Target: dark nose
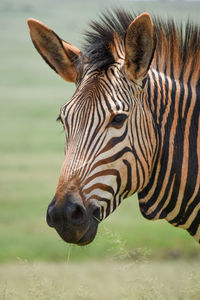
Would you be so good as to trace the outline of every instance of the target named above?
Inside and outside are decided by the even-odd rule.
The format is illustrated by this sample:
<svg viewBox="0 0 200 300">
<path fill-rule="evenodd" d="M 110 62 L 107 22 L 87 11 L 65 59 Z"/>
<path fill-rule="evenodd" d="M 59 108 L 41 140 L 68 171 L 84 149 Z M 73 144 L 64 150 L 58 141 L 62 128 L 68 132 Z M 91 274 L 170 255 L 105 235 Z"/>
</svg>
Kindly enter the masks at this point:
<svg viewBox="0 0 200 300">
<path fill-rule="evenodd" d="M 86 222 L 87 213 L 86 215 L 86 210 L 82 203 L 81 204 L 80 200 L 73 196 L 73 194 L 67 194 L 62 204 L 58 203 L 57 205 L 55 197 L 48 207 L 47 212 L 47 217 L 46 215 L 47 222 L 50 227 L 54 227 L 63 221 L 67 221 L 70 224 L 75 226 L 77 225 L 81 225 Z"/>
</svg>

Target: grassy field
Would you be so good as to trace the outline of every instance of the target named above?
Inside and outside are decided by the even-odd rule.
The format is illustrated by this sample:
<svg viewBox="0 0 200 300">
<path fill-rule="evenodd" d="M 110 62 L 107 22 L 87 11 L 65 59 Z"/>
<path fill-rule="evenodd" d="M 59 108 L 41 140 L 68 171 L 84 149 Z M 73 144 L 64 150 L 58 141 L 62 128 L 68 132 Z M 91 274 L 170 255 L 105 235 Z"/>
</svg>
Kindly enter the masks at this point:
<svg viewBox="0 0 200 300">
<path fill-rule="evenodd" d="M 9 264 L 1 266 L 0 271 L 0 299 L 13 300 L 46 300 L 113 300 L 199 300 L 200 287 L 199 283 L 200 273 L 199 267 L 195 264 L 181 261 L 167 261 L 160 263 L 147 261 L 130 263 L 126 262 L 121 263 L 114 261 L 94 262 L 68 263 L 67 261 L 62 263 L 28 263 L 25 261 L 21 261 L 15 264 Z M 107 270 L 105 273 L 105 264 Z"/>
<path fill-rule="evenodd" d="M 0 5 L 0 35 L 1 39 L 0 56 L 1 61 L 0 76 L 0 220 L 0 299 L 131 299 L 199 299 L 199 245 L 183 230 L 174 228 L 163 221 L 151 222 L 144 219 L 139 211 L 137 197 L 135 196 L 125 200 L 117 211 L 100 225 L 99 232 L 94 242 L 89 246 L 82 248 L 65 244 L 58 236 L 55 231 L 47 226 L 45 220 L 46 209 L 54 194 L 63 158 L 65 138 L 60 124 L 55 122 L 60 108 L 73 94 L 74 86 L 64 82 L 44 63 L 36 52 L 30 40 L 25 20 L 30 16 L 42 21 L 51 27 L 63 38 L 79 47 L 83 39 L 80 34 L 86 29 L 88 21 L 95 18 L 101 10 L 107 7 L 123 6 L 139 11 L 148 11 L 160 15 L 171 15 L 178 19 L 185 20 L 188 15 L 196 22 L 200 22 L 199 16 L 200 6 L 199 2 L 159 2 L 101 1 L 60 1 L 46 0 L 42 1 L 10 0 L 1 0 Z"/>
</svg>

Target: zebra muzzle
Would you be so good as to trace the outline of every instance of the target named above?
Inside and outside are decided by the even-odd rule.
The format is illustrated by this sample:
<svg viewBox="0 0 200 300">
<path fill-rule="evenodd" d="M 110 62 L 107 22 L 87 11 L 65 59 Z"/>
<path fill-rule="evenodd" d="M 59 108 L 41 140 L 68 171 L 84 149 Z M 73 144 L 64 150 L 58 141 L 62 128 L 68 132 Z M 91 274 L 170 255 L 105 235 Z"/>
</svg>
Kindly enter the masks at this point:
<svg viewBox="0 0 200 300">
<path fill-rule="evenodd" d="M 73 193 L 68 193 L 65 197 L 64 201 L 58 203 L 55 197 L 49 205 L 47 211 L 46 219 L 49 226 L 55 228 L 57 232 L 64 241 L 69 243 L 73 243 L 79 245 L 85 245 L 90 243 L 95 237 L 97 230 L 99 221 L 99 216 L 100 208 L 93 204 L 93 203 L 85 207 L 83 203 L 79 198 L 74 196 Z"/>
</svg>

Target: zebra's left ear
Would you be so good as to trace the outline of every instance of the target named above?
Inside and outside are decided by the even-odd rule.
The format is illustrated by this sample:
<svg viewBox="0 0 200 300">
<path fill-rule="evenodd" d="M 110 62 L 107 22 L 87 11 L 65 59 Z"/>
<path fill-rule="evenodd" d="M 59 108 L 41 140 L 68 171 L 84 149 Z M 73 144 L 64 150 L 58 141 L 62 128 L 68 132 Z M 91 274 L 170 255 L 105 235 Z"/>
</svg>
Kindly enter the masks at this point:
<svg viewBox="0 0 200 300">
<path fill-rule="evenodd" d="M 76 83 L 82 72 L 83 62 L 84 58 L 80 50 L 74 46 L 61 39 L 55 32 L 39 21 L 31 18 L 30 17 L 27 21 L 30 32 L 31 38 L 35 47 L 44 60 L 46 61 L 51 68 L 65 80 L 67 81 Z"/>
<path fill-rule="evenodd" d="M 125 39 L 125 51 L 124 72 L 128 79 L 132 80 L 136 83 L 140 84 L 147 73 L 149 69 L 154 53 L 155 47 L 155 42 L 154 29 L 152 21 L 150 15 L 147 13 L 143 13 L 135 19 L 129 26 L 126 32 Z"/>
</svg>

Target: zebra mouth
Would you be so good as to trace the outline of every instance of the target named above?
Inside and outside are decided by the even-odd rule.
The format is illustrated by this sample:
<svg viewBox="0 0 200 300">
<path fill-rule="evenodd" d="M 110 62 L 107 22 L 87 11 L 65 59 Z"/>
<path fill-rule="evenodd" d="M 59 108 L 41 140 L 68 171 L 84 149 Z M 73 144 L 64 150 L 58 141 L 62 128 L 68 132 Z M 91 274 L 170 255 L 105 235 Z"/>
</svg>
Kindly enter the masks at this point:
<svg viewBox="0 0 200 300">
<path fill-rule="evenodd" d="M 53 200 L 48 207 L 46 219 L 49 226 L 54 228 L 62 239 L 67 243 L 71 243 L 82 246 L 86 245 L 92 242 L 96 235 L 98 227 L 99 222 L 100 210 L 98 206 L 94 205 L 90 205 L 86 208 L 80 205 L 79 203 L 75 202 L 75 210 L 73 203 L 68 203 L 69 209 L 72 208 L 73 214 L 66 215 L 66 202 L 64 205 L 58 206 L 55 205 L 55 200 Z M 71 213 L 71 210 L 68 211 Z"/>
<path fill-rule="evenodd" d="M 98 227 L 98 223 L 99 223 L 96 219 L 92 219 L 92 221 L 88 229 L 81 239 L 76 243 L 74 243 L 80 246 L 84 246 L 90 244 L 94 239 L 96 235 Z"/>
<path fill-rule="evenodd" d="M 99 214 L 99 207 L 92 211 L 94 212 L 90 214 L 89 223 L 88 229 L 86 231 L 80 239 L 75 244 L 79 245 L 80 246 L 84 246 L 90 244 L 94 239 L 96 235 L 99 223 L 100 223 Z"/>
<path fill-rule="evenodd" d="M 68 243 L 72 243 L 80 246 L 84 246 L 87 245 L 93 241 L 96 235 L 98 227 L 98 223 L 99 223 L 96 219 L 92 218 L 89 221 L 89 225 L 87 226 L 86 224 L 81 226 L 81 228 L 68 226 L 68 224 L 62 224 L 62 230 L 60 226 L 58 227 L 56 226 L 55 228 L 57 232 L 64 241 Z"/>
<path fill-rule="evenodd" d="M 100 222 L 100 208 L 98 204 L 91 201 L 88 203 L 87 207 L 84 206 L 80 195 L 70 191 L 66 195 L 63 202 L 57 204 L 55 196 L 48 207 L 46 217 L 47 224 L 55 229 L 59 235 L 65 242 L 74 244 L 82 246 L 91 243 L 94 239 L 96 235 L 99 222 Z"/>
</svg>

